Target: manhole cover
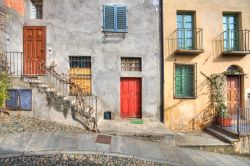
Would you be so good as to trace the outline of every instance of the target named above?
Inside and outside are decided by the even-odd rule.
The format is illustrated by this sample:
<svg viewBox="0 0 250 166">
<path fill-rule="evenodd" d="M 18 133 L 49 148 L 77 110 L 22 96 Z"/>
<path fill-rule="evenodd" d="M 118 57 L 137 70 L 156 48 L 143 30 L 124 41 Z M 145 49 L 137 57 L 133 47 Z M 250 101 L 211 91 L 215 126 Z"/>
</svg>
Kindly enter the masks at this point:
<svg viewBox="0 0 250 166">
<path fill-rule="evenodd" d="M 111 139 L 112 137 L 111 136 L 103 135 L 98 135 L 96 141 L 96 143 L 107 144 L 111 144 Z"/>
</svg>

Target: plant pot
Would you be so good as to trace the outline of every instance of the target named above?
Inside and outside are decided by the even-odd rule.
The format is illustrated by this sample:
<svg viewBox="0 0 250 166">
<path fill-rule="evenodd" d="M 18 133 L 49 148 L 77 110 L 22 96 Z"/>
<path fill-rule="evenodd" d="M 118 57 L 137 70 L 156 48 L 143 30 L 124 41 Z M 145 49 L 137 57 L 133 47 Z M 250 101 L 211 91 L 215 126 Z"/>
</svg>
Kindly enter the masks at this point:
<svg viewBox="0 0 250 166">
<path fill-rule="evenodd" d="M 107 120 L 111 120 L 111 112 L 107 111 L 108 112 L 104 112 L 104 119 Z"/>
<path fill-rule="evenodd" d="M 232 124 L 232 119 L 228 117 L 217 117 L 217 124 L 223 127 L 230 127 Z"/>
</svg>

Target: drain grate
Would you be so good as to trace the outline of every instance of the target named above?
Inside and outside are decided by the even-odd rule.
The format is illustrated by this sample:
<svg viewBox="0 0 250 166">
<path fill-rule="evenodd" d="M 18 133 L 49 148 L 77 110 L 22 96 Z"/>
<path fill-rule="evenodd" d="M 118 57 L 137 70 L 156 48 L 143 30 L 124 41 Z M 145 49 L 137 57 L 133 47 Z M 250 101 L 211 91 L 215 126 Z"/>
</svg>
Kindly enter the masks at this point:
<svg viewBox="0 0 250 166">
<path fill-rule="evenodd" d="M 111 141 L 112 137 L 111 136 L 103 135 L 98 135 L 96 141 L 96 143 L 107 144 L 111 144 Z"/>
</svg>

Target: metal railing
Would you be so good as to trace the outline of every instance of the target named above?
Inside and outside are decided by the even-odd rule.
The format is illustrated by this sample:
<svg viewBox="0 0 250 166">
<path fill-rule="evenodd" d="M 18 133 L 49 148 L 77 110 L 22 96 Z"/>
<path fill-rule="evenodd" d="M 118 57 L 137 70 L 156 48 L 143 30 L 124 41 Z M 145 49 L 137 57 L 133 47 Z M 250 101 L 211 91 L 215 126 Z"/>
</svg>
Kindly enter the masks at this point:
<svg viewBox="0 0 250 166">
<path fill-rule="evenodd" d="M 75 98 L 73 103 L 74 107 L 73 110 L 80 115 L 81 119 L 78 119 L 81 123 L 86 129 L 96 131 L 97 129 L 97 96 L 96 96 L 92 94 L 86 94 L 82 87 L 80 86 L 76 83 L 70 80 L 67 75 L 59 74 L 55 71 L 54 66 L 46 68 L 46 78 L 53 86 L 56 90 L 58 94 L 59 91 L 59 95 L 66 97 L 68 96 L 69 92 L 69 86 L 74 87 L 75 91 L 74 96 L 71 96 Z"/>
<path fill-rule="evenodd" d="M 220 40 L 221 50 L 224 52 L 241 51 L 245 52 L 245 51 L 249 52 L 250 50 L 250 30 L 225 30 L 220 36 Z"/>
<path fill-rule="evenodd" d="M 236 135 L 240 135 L 249 134 L 250 132 L 250 108 L 240 108 L 236 109 L 231 111 L 232 112 L 227 112 L 223 114 L 217 112 L 215 116 L 214 123 L 216 125 L 223 128 L 233 132 L 234 133 L 238 134 Z"/>
<path fill-rule="evenodd" d="M 203 50 L 203 29 L 199 28 L 178 28 L 174 33 L 174 40 L 176 44 L 176 50 Z"/>
<path fill-rule="evenodd" d="M 9 69 L 9 75 L 12 76 L 22 76 L 23 74 L 23 53 L 21 52 L 5 52 L 4 55 L 5 58 Z"/>
</svg>

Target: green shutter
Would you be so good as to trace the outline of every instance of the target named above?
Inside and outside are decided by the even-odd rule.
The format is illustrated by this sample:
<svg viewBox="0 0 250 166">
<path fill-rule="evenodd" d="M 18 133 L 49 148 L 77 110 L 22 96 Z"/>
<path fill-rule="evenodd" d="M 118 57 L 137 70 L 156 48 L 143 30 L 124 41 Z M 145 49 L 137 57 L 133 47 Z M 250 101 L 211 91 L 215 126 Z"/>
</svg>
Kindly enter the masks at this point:
<svg viewBox="0 0 250 166">
<path fill-rule="evenodd" d="M 127 7 L 125 6 L 117 6 L 116 10 L 117 8 L 117 31 L 122 32 L 126 32 L 127 30 Z"/>
<path fill-rule="evenodd" d="M 104 6 L 104 15 L 103 13 L 104 19 L 104 31 L 115 31 L 115 6 L 105 5 Z"/>
<path fill-rule="evenodd" d="M 194 87 L 195 89 L 194 82 L 194 74 L 195 76 L 194 70 L 194 66 L 192 65 L 175 65 L 175 96 L 178 98 L 183 98 L 194 97 Z"/>
</svg>

